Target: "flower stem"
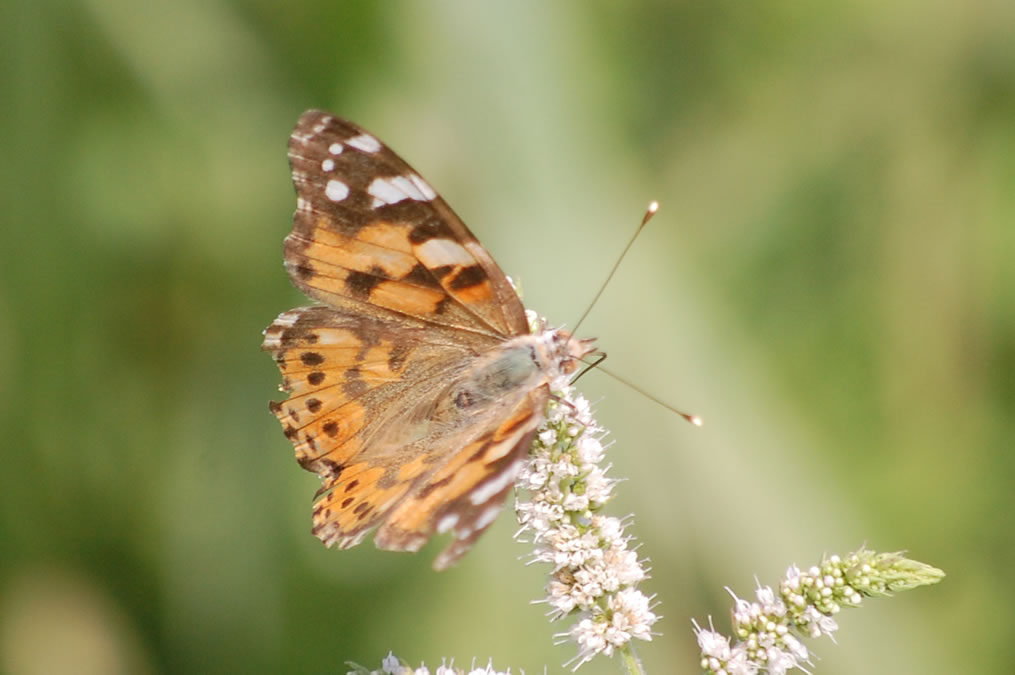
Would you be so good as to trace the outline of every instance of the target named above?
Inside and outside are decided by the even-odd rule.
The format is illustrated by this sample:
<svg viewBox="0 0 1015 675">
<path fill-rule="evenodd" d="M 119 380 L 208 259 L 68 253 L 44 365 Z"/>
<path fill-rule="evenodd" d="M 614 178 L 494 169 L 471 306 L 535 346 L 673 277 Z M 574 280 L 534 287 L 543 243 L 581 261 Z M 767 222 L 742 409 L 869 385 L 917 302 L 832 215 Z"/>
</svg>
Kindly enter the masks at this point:
<svg viewBox="0 0 1015 675">
<path fill-rule="evenodd" d="M 633 644 L 629 642 L 618 651 L 625 671 L 627 675 L 645 675 L 645 671 L 641 662 L 637 655 Z"/>
</svg>

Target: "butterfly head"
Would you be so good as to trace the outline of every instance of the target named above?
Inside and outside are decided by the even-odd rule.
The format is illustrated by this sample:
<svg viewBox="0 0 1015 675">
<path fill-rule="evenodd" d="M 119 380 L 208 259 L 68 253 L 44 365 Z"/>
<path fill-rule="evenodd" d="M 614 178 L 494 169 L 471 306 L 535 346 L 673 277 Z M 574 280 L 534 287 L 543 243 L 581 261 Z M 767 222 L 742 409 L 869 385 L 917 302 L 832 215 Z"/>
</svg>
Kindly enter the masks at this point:
<svg viewBox="0 0 1015 675">
<path fill-rule="evenodd" d="M 595 344 L 595 338 L 578 339 L 573 337 L 570 333 L 562 329 L 550 329 L 543 333 L 544 343 L 548 353 L 549 360 L 556 365 L 561 374 L 569 375 L 577 370 L 582 359 L 586 356 L 596 351 Z"/>
</svg>

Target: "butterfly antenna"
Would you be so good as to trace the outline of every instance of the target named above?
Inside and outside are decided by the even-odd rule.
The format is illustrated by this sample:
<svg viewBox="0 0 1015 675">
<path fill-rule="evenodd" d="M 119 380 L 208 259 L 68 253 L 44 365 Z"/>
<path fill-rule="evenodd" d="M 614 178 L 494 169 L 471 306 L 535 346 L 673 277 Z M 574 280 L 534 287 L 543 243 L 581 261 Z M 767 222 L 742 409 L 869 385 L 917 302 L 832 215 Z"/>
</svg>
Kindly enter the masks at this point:
<svg viewBox="0 0 1015 675">
<path fill-rule="evenodd" d="M 596 358 L 592 363 L 586 363 L 585 368 L 580 371 L 575 377 L 570 380 L 572 384 L 576 382 L 588 372 L 601 364 L 607 357 L 606 352 L 596 351 L 591 354 Z"/>
<path fill-rule="evenodd" d="M 677 409 L 670 405 L 662 401 L 631 382 L 599 365 L 598 368 L 598 370 L 636 391 L 666 409 L 679 415 L 691 424 L 700 427 L 703 423 L 702 419 L 696 415 L 689 414 Z M 600 359 L 591 365 L 596 365 L 600 364 L 603 359 Z"/>
<path fill-rule="evenodd" d="M 700 417 L 681 411 L 657 398 L 631 382 L 600 365 L 606 358 L 606 352 L 596 352 L 594 355 L 596 360 L 586 366 L 572 381 L 576 381 L 586 373 L 595 368 L 625 385 L 666 409 L 677 414 L 693 425 L 701 427 L 703 423 Z M 611 269 L 609 273 L 590 303 L 575 325 L 572 334 L 578 333 L 578 329 L 600 297 L 616 272 L 627 253 L 641 232 L 658 210 L 659 206 L 657 201 L 651 201 L 647 208 L 640 224 Z"/>
<path fill-rule="evenodd" d="M 644 227 L 655 214 L 658 210 L 659 206 L 657 201 L 652 201 L 648 206 L 639 226 L 616 261 L 606 278 L 590 303 L 575 325 L 572 334 L 576 334 L 578 329 L 585 319 L 602 294 L 624 258 Z"/>
</svg>

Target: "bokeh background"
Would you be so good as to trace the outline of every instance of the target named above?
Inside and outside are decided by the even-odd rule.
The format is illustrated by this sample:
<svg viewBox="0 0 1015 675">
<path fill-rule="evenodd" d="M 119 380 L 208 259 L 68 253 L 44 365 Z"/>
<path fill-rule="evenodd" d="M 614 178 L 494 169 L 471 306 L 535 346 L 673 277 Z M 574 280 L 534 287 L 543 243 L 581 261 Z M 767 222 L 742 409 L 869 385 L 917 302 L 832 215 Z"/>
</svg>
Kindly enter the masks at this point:
<svg viewBox="0 0 1015 675">
<path fill-rule="evenodd" d="M 295 204 L 284 150 L 290 128 L 305 107 L 323 107 L 362 123 L 400 152 L 439 189 L 524 290 L 526 303 L 558 323 L 575 323 L 652 198 L 663 204 L 580 332 L 599 337 L 613 369 L 665 401 L 706 418 L 701 430 L 599 373 L 580 383 L 616 442 L 610 458 L 622 483 L 612 511 L 637 515 L 633 530 L 652 562 L 661 636 L 639 648 L 649 673 L 698 673 L 691 617 L 727 625 L 728 585 L 742 596 L 779 578 L 786 565 L 857 548 L 902 549 L 949 572 L 944 583 L 842 614 L 838 645 L 817 640 L 817 673 L 1000 673 L 1011 671 L 1015 496 L 1015 4 L 996 0 L 871 2 L 439 2 L 8 0 L 0 10 L 0 219 L 0 453 L 0 671 L 7 673 L 344 673 L 346 659 L 376 665 L 389 650 L 435 667 L 442 657 L 558 673 L 574 646 L 555 647 L 538 604 L 546 570 L 522 564 L 509 511 L 455 570 L 434 574 L 432 545 L 420 555 L 325 550 L 308 532 L 314 476 L 300 470 L 268 407 L 280 377 L 260 348 L 261 331 L 279 312 L 305 302 L 283 273 L 280 245 Z M 586 675 L 618 671 L 605 659 L 582 668 Z"/>
</svg>

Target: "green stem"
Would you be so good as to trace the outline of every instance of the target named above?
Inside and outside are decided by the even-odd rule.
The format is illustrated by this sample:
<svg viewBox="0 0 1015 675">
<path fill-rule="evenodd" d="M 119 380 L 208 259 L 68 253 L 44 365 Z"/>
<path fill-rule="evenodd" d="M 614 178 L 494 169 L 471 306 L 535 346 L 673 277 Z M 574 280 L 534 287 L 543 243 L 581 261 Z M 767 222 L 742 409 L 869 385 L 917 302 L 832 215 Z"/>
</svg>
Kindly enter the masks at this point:
<svg viewBox="0 0 1015 675">
<path fill-rule="evenodd" d="M 627 675 L 645 675 L 645 671 L 643 666 L 635 651 L 633 644 L 629 642 L 619 652 L 623 666 Z"/>
</svg>

